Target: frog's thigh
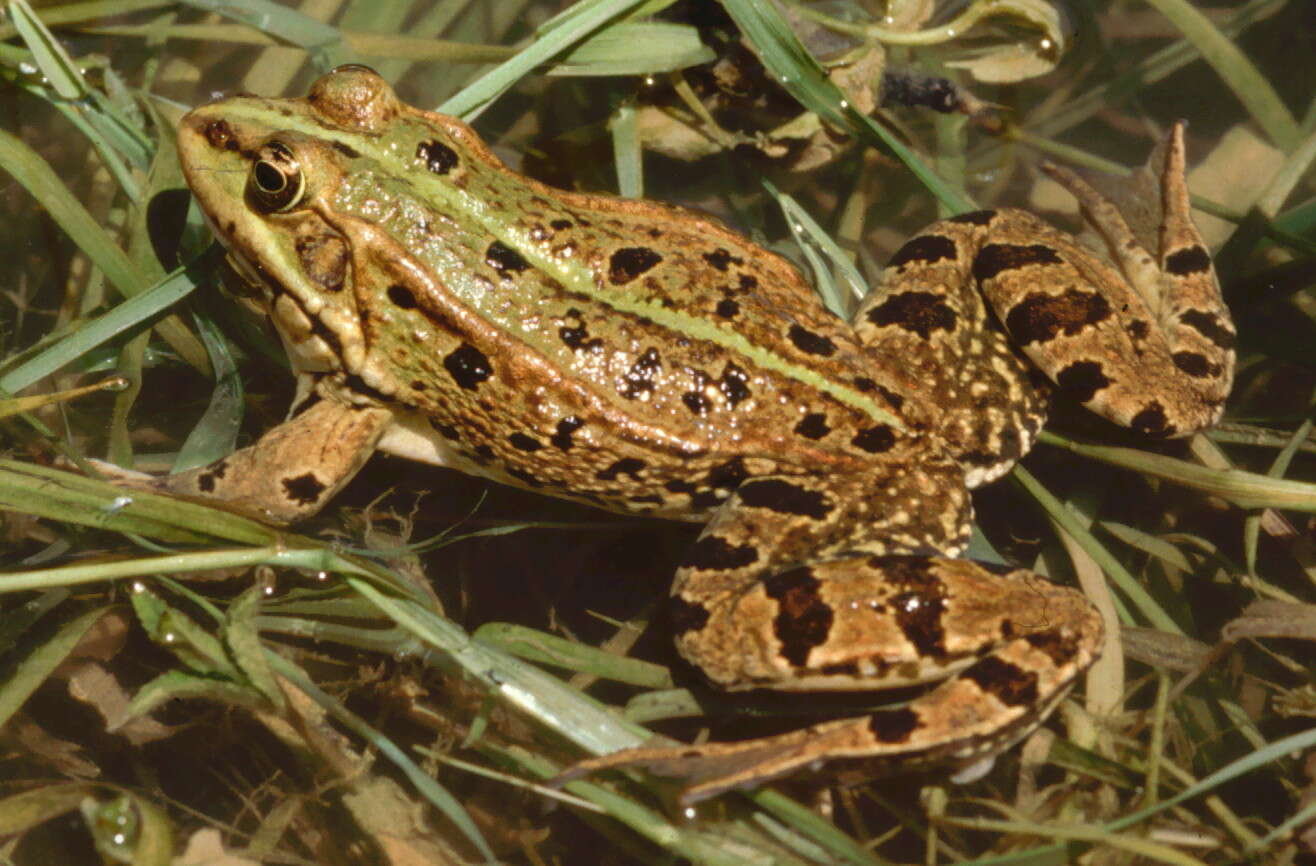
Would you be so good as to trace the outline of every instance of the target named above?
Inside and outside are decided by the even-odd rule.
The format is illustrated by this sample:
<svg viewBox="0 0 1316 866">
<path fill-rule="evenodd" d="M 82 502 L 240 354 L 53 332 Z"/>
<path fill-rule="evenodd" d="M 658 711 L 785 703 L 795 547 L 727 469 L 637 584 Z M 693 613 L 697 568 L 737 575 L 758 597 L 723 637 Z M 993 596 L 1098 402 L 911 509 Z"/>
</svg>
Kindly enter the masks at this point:
<svg viewBox="0 0 1316 866">
<path fill-rule="evenodd" d="M 773 591 L 774 578 L 765 581 L 770 630 L 767 640 L 791 658 L 793 672 L 803 683 L 808 669 L 845 688 L 896 686 L 957 670 L 932 690 L 901 706 L 760 739 L 676 749 L 635 749 L 586 763 L 582 769 L 637 765 L 684 777 L 689 783 L 680 796 L 686 804 L 836 760 L 858 761 L 869 774 L 931 766 L 979 767 L 1038 727 L 1098 655 L 1104 631 L 1100 617 L 1080 594 L 1021 570 L 995 573 L 974 562 L 931 557 L 842 558 L 795 571 L 785 592 Z M 853 653 L 840 650 L 842 637 L 855 643 Z"/>
<path fill-rule="evenodd" d="M 221 500 L 234 507 L 275 522 L 290 523 L 313 515 L 346 485 L 367 460 L 391 418 L 391 413 L 382 409 L 348 407 L 322 399 L 290 419 L 266 432 L 257 442 L 207 466 L 152 481 L 151 487 L 186 496 Z"/>
<path fill-rule="evenodd" d="M 746 480 L 721 507 L 686 554 L 674 584 L 678 649 L 717 683 L 729 688 L 769 685 L 788 688 L 801 677 L 817 688 L 826 675 L 821 668 L 847 659 L 858 630 L 850 625 L 852 602 L 864 606 L 860 619 L 872 617 L 873 604 L 888 603 L 897 584 L 865 565 L 872 557 L 931 552 L 953 556 L 967 544 L 971 507 L 960 468 L 949 460 L 926 455 L 909 465 L 884 467 L 869 473 L 839 473 L 833 476 L 770 476 Z M 854 688 L 849 672 L 836 672 L 845 683 L 832 688 Z M 837 567 L 836 562 L 854 562 L 855 568 Z"/>
<path fill-rule="evenodd" d="M 992 321 L 973 277 L 974 257 L 985 233 L 999 219 L 994 212 L 981 212 L 935 223 L 903 246 L 891 259 L 878 282 L 856 312 L 853 323 L 856 336 L 870 353 L 876 369 L 899 371 L 904 380 L 914 383 L 912 392 L 901 395 L 923 403 L 934 416 L 934 429 L 949 451 L 964 467 L 969 488 L 998 478 L 1030 448 L 1046 417 L 1049 387 L 1014 349 Z"/>
<path fill-rule="evenodd" d="M 1081 594 L 1021 570 L 1000 571 L 972 561 L 930 556 L 853 554 L 794 567 L 769 575 L 726 603 L 708 605 L 708 617 L 696 640 L 686 639 L 686 654 L 702 665 L 704 653 L 715 657 L 707 662 L 724 686 L 769 687 L 784 690 L 854 690 L 892 688 L 941 679 L 1015 642 L 1027 644 L 1041 634 L 1058 643 L 1050 660 L 1085 667 L 1095 649 L 1093 609 Z M 1063 684 L 1054 679 L 1037 681 L 1038 696 Z"/>
<path fill-rule="evenodd" d="M 860 758 L 908 767 L 926 762 L 970 764 L 1003 750 L 1041 722 L 1098 654 L 1104 632 L 1099 615 L 1081 594 L 1023 570 L 995 568 L 926 551 L 958 551 L 967 510 L 953 492 L 964 490 L 940 464 L 931 461 L 926 469 L 892 469 L 890 478 L 851 481 L 883 506 L 871 512 L 881 531 L 870 535 L 849 520 L 864 509 L 844 508 L 823 479 L 761 478 L 745 482 L 696 542 L 678 576 L 674 607 L 679 649 L 714 681 L 728 688 L 768 687 L 783 690 L 843 690 L 882 689 L 946 680 L 902 707 L 769 738 L 680 750 L 679 756 L 657 750 L 618 754 L 589 765 L 595 767 L 680 760 L 674 770 L 694 781 L 682 796 L 687 802 L 762 781 L 823 760 Z M 822 555 L 812 558 L 803 553 L 802 539 L 821 543 Z M 922 490 L 931 510 L 921 511 L 913 491 Z M 778 540 L 785 553 L 762 545 Z M 888 488 L 899 496 L 881 500 Z"/>
<path fill-rule="evenodd" d="M 974 562 L 933 557 L 850 557 L 795 571 L 787 587 L 764 580 L 772 609 L 770 640 L 802 665 L 832 679 L 848 675 L 854 689 L 866 682 L 892 687 L 958 666 L 959 670 L 934 689 L 898 707 L 754 740 L 665 748 L 630 749 L 579 764 L 570 775 L 622 766 L 646 766 L 658 773 L 687 779 L 680 799 L 684 805 L 835 761 L 857 761 L 868 774 L 934 765 L 978 769 L 1040 725 L 1098 655 L 1104 629 L 1099 616 L 1083 596 L 1021 570 L 995 573 Z M 848 661 L 823 662 L 834 653 L 819 649 L 848 628 L 859 632 Z"/>
</svg>

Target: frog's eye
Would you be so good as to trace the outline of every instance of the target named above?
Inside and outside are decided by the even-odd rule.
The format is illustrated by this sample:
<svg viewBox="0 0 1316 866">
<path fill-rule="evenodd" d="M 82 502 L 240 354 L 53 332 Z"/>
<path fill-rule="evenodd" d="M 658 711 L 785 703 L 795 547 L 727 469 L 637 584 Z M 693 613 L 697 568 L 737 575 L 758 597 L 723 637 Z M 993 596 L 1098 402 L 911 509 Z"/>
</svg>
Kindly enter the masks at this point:
<svg viewBox="0 0 1316 866">
<path fill-rule="evenodd" d="M 247 185 L 248 200 L 257 209 L 267 213 L 287 212 L 296 206 L 303 198 L 305 191 L 305 177 L 294 154 L 288 146 L 278 141 L 270 141 L 260 149 L 258 157 L 252 166 Z"/>
</svg>

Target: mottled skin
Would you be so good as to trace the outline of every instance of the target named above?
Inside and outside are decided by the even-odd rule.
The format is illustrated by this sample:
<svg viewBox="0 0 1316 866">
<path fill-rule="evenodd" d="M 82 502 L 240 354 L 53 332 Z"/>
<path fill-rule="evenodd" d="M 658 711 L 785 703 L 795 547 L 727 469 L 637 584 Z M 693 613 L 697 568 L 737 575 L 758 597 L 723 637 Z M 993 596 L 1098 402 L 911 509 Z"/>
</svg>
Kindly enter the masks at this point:
<svg viewBox="0 0 1316 866">
<path fill-rule="evenodd" d="M 708 523 L 676 575 L 674 607 L 678 647 L 711 678 L 727 688 L 860 689 L 945 681 L 905 707 L 764 740 L 673 750 L 638 750 L 581 767 L 647 762 L 690 777 L 689 801 L 834 758 L 966 764 L 996 753 L 1039 723 L 1099 652 L 1103 624 L 1082 595 L 1027 573 L 959 560 L 972 520 L 968 488 L 1000 475 L 1030 447 L 1044 417 L 1047 387 L 1028 361 L 1097 412 L 1156 436 L 1185 435 L 1218 419 L 1232 374 L 1232 329 L 1201 241 L 1190 221 L 1178 127 L 1148 165 L 1160 181 L 1160 237 L 1139 244 L 1112 206 L 1068 172 L 1052 172 L 1081 199 L 1118 268 L 1022 211 L 980 212 L 937 223 L 904 246 L 850 324 L 829 314 L 793 266 L 708 218 L 661 204 L 557 191 L 509 171 L 461 121 L 407 107 L 368 69 L 347 66 L 318 80 L 305 100 L 233 98 L 194 110 L 181 123 L 178 149 L 189 184 L 231 256 L 258 286 L 298 376 L 299 394 L 288 421 L 228 460 L 153 484 L 186 495 L 216 497 L 277 522 L 292 522 L 320 509 L 376 448 L 615 510 Z"/>
</svg>

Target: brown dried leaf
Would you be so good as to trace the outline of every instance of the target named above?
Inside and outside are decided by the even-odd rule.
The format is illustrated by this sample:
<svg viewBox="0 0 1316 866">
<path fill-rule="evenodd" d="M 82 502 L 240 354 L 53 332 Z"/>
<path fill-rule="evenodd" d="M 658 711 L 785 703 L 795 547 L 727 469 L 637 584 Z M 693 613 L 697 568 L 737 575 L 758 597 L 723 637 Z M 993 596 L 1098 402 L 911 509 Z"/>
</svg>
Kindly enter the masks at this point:
<svg viewBox="0 0 1316 866">
<path fill-rule="evenodd" d="M 1222 639 L 1229 642 L 1250 638 L 1290 638 L 1309 641 L 1316 640 L 1316 605 L 1267 600 L 1261 600 L 1250 604 L 1241 615 L 1228 623 L 1222 630 Z"/>
</svg>

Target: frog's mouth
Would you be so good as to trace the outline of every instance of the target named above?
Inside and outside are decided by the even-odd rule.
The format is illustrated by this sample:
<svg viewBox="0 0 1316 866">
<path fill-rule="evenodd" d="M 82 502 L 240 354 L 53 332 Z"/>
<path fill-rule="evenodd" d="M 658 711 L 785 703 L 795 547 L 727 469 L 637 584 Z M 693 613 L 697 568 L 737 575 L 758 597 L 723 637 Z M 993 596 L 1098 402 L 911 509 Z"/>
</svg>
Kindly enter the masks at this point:
<svg viewBox="0 0 1316 866">
<path fill-rule="evenodd" d="M 225 241 L 220 240 L 226 251 L 226 262 L 237 278 L 237 282 L 225 284 L 227 288 L 234 291 L 235 296 L 242 301 L 263 304 L 279 295 L 288 294 L 286 287 L 254 265 L 252 261 Z M 218 239 L 223 237 L 215 231 L 212 225 L 212 231 Z"/>
</svg>

